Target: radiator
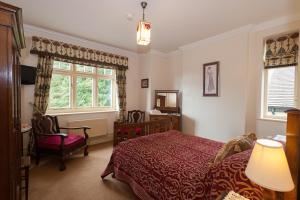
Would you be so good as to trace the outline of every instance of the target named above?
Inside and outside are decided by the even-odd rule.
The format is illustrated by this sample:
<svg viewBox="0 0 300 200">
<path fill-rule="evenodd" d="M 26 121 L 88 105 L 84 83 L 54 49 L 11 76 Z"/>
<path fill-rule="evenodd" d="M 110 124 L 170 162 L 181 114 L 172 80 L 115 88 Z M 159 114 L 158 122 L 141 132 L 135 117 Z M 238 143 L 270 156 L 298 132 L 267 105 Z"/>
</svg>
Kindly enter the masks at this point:
<svg viewBox="0 0 300 200">
<path fill-rule="evenodd" d="M 92 119 L 73 121 L 69 121 L 68 123 L 68 127 L 76 127 L 87 126 L 91 128 L 90 130 L 87 130 L 87 134 L 88 133 L 90 137 L 104 136 L 107 135 L 108 131 L 108 123 L 107 119 L 102 118 L 100 119 Z M 70 130 L 70 132 L 77 134 L 83 133 L 82 132 L 82 130 Z"/>
</svg>

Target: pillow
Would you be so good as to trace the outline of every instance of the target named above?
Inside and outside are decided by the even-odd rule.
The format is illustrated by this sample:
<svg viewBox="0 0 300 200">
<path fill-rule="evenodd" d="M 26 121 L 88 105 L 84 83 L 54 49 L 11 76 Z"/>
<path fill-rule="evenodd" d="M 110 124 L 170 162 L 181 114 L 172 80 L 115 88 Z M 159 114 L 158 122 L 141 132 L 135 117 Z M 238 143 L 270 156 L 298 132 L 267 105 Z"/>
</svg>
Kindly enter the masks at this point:
<svg viewBox="0 0 300 200">
<path fill-rule="evenodd" d="M 224 191 L 230 191 L 232 190 L 247 198 L 251 200 L 260 200 L 264 199 L 263 196 L 263 188 L 249 180 L 246 175 L 245 172 L 246 167 L 252 152 L 252 149 L 250 149 L 245 151 L 238 153 L 226 158 L 221 162 L 216 165 L 213 165 L 207 173 L 205 181 L 209 184 L 209 191 L 207 191 L 207 195 L 205 199 L 215 199 Z"/>
<path fill-rule="evenodd" d="M 254 132 L 249 134 L 246 134 L 241 136 L 241 137 L 231 140 L 222 147 L 218 152 L 215 158 L 214 163 L 218 163 L 225 159 L 226 158 L 236 153 L 238 153 L 252 148 L 253 144 L 253 143 L 257 138 Z"/>
</svg>

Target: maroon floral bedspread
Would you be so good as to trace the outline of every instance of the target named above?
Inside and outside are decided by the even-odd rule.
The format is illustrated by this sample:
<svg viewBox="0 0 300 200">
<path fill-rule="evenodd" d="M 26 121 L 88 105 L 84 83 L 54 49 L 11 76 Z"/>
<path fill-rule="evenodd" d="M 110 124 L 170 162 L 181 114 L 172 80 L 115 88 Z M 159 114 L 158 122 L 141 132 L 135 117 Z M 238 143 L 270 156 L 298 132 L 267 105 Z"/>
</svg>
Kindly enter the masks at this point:
<svg viewBox="0 0 300 200">
<path fill-rule="evenodd" d="M 218 150 L 222 147 L 223 143 L 218 142 L 198 137 L 185 135 L 177 131 L 170 131 L 163 133 L 159 133 L 126 141 L 119 144 L 114 150 L 109 163 L 106 169 L 100 177 L 104 178 L 109 174 L 113 173 L 117 179 L 128 183 L 139 198 L 143 200 L 162 199 L 200 199 L 206 200 L 213 199 L 225 190 L 223 186 L 222 191 L 215 191 L 219 187 L 214 185 L 218 181 L 213 179 L 221 176 L 215 172 L 219 166 L 211 165 Z M 243 185 L 247 188 L 247 183 Z"/>
</svg>

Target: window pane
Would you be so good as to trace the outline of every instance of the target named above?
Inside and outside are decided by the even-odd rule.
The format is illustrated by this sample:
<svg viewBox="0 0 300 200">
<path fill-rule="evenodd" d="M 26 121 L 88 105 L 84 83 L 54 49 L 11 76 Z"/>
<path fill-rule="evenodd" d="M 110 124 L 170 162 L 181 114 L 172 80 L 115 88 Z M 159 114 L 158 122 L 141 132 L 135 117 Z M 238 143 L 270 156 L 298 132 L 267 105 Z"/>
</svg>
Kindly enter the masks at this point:
<svg viewBox="0 0 300 200">
<path fill-rule="evenodd" d="M 80 72 L 84 72 L 84 66 L 80 65 L 76 65 L 76 71 Z"/>
<path fill-rule="evenodd" d="M 89 73 L 93 73 L 93 71 L 94 67 L 89 66 L 85 66 L 85 72 Z"/>
<path fill-rule="evenodd" d="M 70 76 L 55 74 L 53 74 L 52 77 L 50 91 L 50 108 L 69 108 L 70 106 Z"/>
<path fill-rule="evenodd" d="M 268 114 L 276 115 L 281 116 L 279 115 L 284 115 L 284 111 L 295 106 L 294 103 L 294 98 L 295 94 L 294 90 L 295 86 L 295 68 L 294 66 L 292 67 L 286 67 L 280 68 L 268 69 L 268 81 L 267 96 L 267 100 Z"/>
<path fill-rule="evenodd" d="M 77 76 L 76 98 L 76 103 L 77 107 L 92 107 L 93 89 L 93 79 L 89 77 L 83 77 Z"/>
<path fill-rule="evenodd" d="M 58 69 L 66 70 L 70 70 L 71 68 L 71 64 L 69 63 L 57 61 L 54 61 L 53 66 L 53 68 Z"/>
<path fill-rule="evenodd" d="M 112 70 L 111 69 L 97 68 L 97 73 L 103 75 L 112 75 Z"/>
<path fill-rule="evenodd" d="M 60 62 L 58 61 L 54 61 L 53 66 L 53 68 L 58 69 L 60 69 Z"/>
<path fill-rule="evenodd" d="M 80 72 L 93 73 L 94 71 L 94 67 L 81 65 L 76 65 L 76 71 Z"/>
<path fill-rule="evenodd" d="M 112 80 L 100 79 L 98 81 L 98 106 L 103 107 L 111 107 L 112 105 Z"/>
<path fill-rule="evenodd" d="M 103 75 L 104 75 L 104 73 L 105 69 L 103 68 L 97 68 L 97 73 Z"/>
<path fill-rule="evenodd" d="M 71 66 L 71 64 L 70 63 L 60 62 L 60 68 L 66 70 L 70 70 Z"/>
</svg>

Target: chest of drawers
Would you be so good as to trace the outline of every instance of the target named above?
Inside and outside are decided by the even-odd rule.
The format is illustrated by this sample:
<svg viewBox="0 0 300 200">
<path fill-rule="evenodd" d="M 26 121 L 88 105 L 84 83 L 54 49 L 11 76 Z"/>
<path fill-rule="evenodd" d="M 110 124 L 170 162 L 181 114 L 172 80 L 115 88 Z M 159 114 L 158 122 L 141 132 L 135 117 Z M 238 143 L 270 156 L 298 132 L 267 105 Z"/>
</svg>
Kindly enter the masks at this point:
<svg viewBox="0 0 300 200">
<path fill-rule="evenodd" d="M 157 115 L 150 114 L 149 117 L 150 117 L 150 121 L 157 120 L 166 119 L 170 119 L 170 120 L 172 123 L 172 129 L 176 130 L 181 131 L 181 115 L 174 115 L 170 114 L 164 115 L 166 114 L 162 115 L 159 115 L 155 114 Z"/>
</svg>

